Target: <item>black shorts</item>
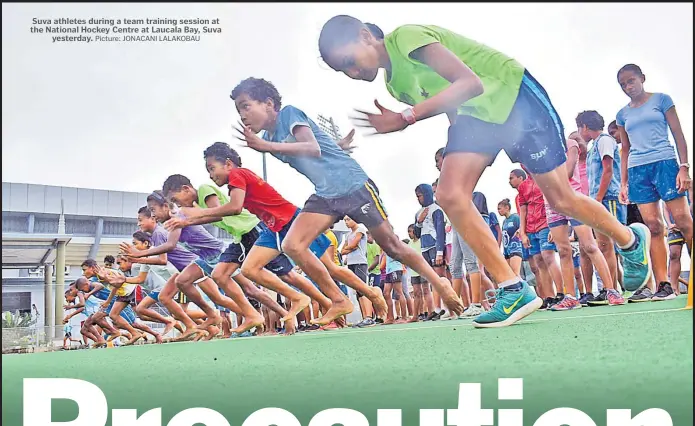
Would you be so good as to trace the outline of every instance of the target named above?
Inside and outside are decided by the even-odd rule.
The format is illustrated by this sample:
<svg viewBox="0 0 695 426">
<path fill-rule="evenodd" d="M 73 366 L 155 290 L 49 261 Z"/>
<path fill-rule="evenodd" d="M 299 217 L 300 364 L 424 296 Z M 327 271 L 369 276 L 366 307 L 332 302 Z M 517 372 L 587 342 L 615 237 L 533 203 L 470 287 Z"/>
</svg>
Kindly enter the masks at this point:
<svg viewBox="0 0 695 426">
<path fill-rule="evenodd" d="M 548 173 L 566 162 L 566 148 L 563 125 L 547 94 L 540 84 L 526 71 L 525 71 L 517 99 L 510 114 L 505 123 L 501 124 L 490 123 L 467 115 L 458 115 L 454 124 L 449 127 L 447 144 L 444 155 L 451 153 L 464 152 L 487 154 L 491 157 L 490 162 L 494 161 L 499 151 L 504 150 L 512 161 L 521 163 L 532 173 Z"/>
<path fill-rule="evenodd" d="M 638 223 L 645 224 L 637 205 L 632 203 L 627 205 L 626 223 L 628 226 L 634 223 Z"/>
<path fill-rule="evenodd" d="M 667 238 L 668 245 L 671 246 L 677 245 L 682 246 L 685 242 L 685 238 L 681 232 L 676 230 L 676 231 L 671 230 L 673 231 L 669 231 Z"/>
<path fill-rule="evenodd" d="M 436 247 L 432 247 L 432 248 L 422 252 L 422 255 L 425 260 L 430 266 L 435 267 L 436 253 Z"/>
<path fill-rule="evenodd" d="M 419 276 L 412 276 L 411 279 L 411 284 L 414 285 L 421 285 L 427 283 L 427 282 L 423 277 Z"/>
<path fill-rule="evenodd" d="M 186 295 L 182 292 L 180 290 L 174 297 L 174 301 L 175 301 L 179 304 L 185 304 L 189 303 L 189 302 Z"/>
<path fill-rule="evenodd" d="M 378 192 L 369 180 L 362 188 L 350 194 L 341 197 L 329 199 L 318 196 L 315 194 L 309 198 L 302 209 L 303 212 L 321 214 L 330 216 L 334 218 L 341 218 L 347 215 L 356 222 L 364 224 L 369 229 L 376 227 L 382 223 L 387 219 L 387 213 L 379 196 Z"/>
<path fill-rule="evenodd" d="M 233 243 L 229 245 L 225 251 L 220 255 L 220 263 L 232 263 L 241 266 L 247 255 L 264 229 L 265 225 L 259 224 L 253 229 L 242 236 L 240 243 Z M 280 254 L 266 265 L 265 268 L 270 271 L 279 276 L 290 274 L 293 268 L 291 262 L 284 254 Z"/>
<path fill-rule="evenodd" d="M 135 302 L 136 296 L 136 292 L 134 289 L 129 295 L 123 296 L 116 296 L 115 299 L 116 302 L 127 303 L 127 304 L 136 306 Z"/>
<path fill-rule="evenodd" d="M 71 338 L 72 336 L 71 332 L 67 332 L 66 334 L 65 332 L 64 338 L 67 339 Z"/>
<path fill-rule="evenodd" d="M 365 283 L 369 284 L 369 276 L 367 268 L 369 266 L 365 264 L 355 264 L 353 265 L 348 265 L 348 269 L 354 273 L 359 279 Z M 360 293 L 361 292 L 356 292 L 358 298 L 366 296 Z"/>
<path fill-rule="evenodd" d="M 386 275 L 385 283 L 396 285 L 394 284 L 402 285 L 402 271 L 395 271 L 397 272 L 393 272 Z"/>
</svg>

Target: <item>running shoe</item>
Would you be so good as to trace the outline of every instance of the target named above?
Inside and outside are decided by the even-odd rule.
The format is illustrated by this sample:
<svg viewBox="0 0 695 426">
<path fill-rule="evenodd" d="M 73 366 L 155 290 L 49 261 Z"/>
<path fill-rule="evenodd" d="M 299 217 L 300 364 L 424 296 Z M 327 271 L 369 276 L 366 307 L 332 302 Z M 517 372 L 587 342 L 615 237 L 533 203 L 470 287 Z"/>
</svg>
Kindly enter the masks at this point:
<svg viewBox="0 0 695 426">
<path fill-rule="evenodd" d="M 578 309 L 582 307 L 582 306 L 577 299 L 569 295 L 565 295 L 565 296 L 560 302 L 553 305 L 551 309 L 553 311 L 565 311 L 569 310 Z"/>
<path fill-rule="evenodd" d="M 662 301 L 675 299 L 676 297 L 674 290 L 669 282 L 661 282 L 658 287 L 657 292 L 653 295 L 652 300 L 655 301 Z"/>
<path fill-rule="evenodd" d="M 604 287 L 594 299 L 593 301 L 589 302 L 589 306 L 605 306 L 609 304 L 609 303 L 607 291 Z"/>
<path fill-rule="evenodd" d="M 480 305 L 476 304 L 471 304 L 468 309 L 467 308 L 461 316 L 461 317 L 465 318 L 476 317 L 484 313 L 486 311 Z"/>
<path fill-rule="evenodd" d="M 524 281 L 521 281 L 517 284 L 512 286 L 499 289 L 497 301 L 493 306 L 490 311 L 485 312 L 474 319 L 473 324 L 475 328 L 492 328 L 509 326 L 529 315 L 540 308 L 543 303 L 542 299 L 538 297 L 534 290 Z"/>
<path fill-rule="evenodd" d="M 623 281 L 626 290 L 632 291 L 636 291 L 643 288 L 648 282 L 652 272 L 650 256 L 651 235 L 648 227 L 640 223 L 634 223 L 629 226 L 636 238 L 636 242 L 631 249 L 618 249 L 623 258 L 624 277 Z"/>
<path fill-rule="evenodd" d="M 376 325 L 376 322 L 371 317 L 367 317 L 358 323 L 353 325 L 352 327 L 354 328 L 358 328 L 369 327 Z"/>
<path fill-rule="evenodd" d="M 611 306 L 625 305 L 627 302 L 625 299 L 617 290 L 613 289 L 608 289 L 606 298 L 607 296 L 608 304 Z"/>
<path fill-rule="evenodd" d="M 633 295 L 628 299 L 628 303 L 635 303 L 648 302 L 652 300 L 653 295 L 651 291 L 648 287 L 645 287 L 636 291 L 635 291 Z"/>
<path fill-rule="evenodd" d="M 439 313 L 435 312 L 433 312 L 424 320 L 427 321 L 436 321 L 440 319 L 440 317 Z"/>
<path fill-rule="evenodd" d="M 589 306 L 589 302 L 593 301 L 595 298 L 593 294 L 594 293 L 585 293 L 580 297 L 579 301 L 582 306 Z"/>
</svg>

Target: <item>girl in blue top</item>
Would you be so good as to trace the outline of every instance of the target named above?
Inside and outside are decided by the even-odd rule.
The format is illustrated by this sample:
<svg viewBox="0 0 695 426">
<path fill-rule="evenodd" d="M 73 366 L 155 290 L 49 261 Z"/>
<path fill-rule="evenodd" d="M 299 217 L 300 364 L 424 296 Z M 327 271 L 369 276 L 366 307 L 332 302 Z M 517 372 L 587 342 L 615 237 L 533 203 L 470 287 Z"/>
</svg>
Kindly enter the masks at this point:
<svg viewBox="0 0 695 426">
<path fill-rule="evenodd" d="M 503 253 L 505 258 L 515 274 L 520 275 L 522 259 L 522 245 L 517 233 L 520 226 L 520 219 L 518 214 L 511 212 L 511 204 L 509 199 L 504 199 L 498 203 L 498 212 L 504 219 L 502 229 L 503 243 Z"/>
<path fill-rule="evenodd" d="M 622 182 L 620 194 L 621 202 L 627 203 L 628 199 L 638 205 L 642 218 L 651 231 L 652 243 L 650 251 L 655 281 L 659 283 L 657 293 L 668 284 L 667 265 L 667 249 L 664 237 L 664 225 L 661 212 L 660 201 L 664 201 L 672 213 L 676 225 L 681 231 L 686 241 L 692 242 L 693 234 L 693 220 L 685 196 L 691 185 L 686 142 L 674 104 L 670 96 L 662 93 L 646 92 L 644 88 L 645 77 L 638 65 L 628 64 L 620 69 L 617 75 L 618 81 L 624 93 L 630 98 L 630 102 L 618 112 L 616 119 L 622 143 L 621 162 L 621 170 Z M 677 159 L 676 153 L 668 138 L 668 127 L 674 137 L 680 163 Z"/>
</svg>

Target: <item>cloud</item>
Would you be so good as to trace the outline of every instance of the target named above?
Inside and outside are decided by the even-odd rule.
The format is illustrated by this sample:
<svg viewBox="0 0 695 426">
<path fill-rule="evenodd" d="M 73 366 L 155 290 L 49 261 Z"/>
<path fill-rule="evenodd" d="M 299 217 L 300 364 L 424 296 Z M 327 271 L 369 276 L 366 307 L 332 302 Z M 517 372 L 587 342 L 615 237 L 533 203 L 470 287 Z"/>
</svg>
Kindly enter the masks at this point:
<svg viewBox="0 0 695 426">
<path fill-rule="evenodd" d="M 3 4 L 3 181 L 23 182 L 147 192 L 160 186 L 168 174 L 183 173 L 197 183 L 208 181 L 201 152 L 215 140 L 232 142 L 231 124 L 238 118 L 228 94 L 237 82 L 252 75 L 274 81 L 286 103 L 295 105 L 314 117 L 319 113 L 334 117 L 345 132 L 352 127 L 347 117 L 354 107 L 370 108 L 375 97 L 388 108 L 404 108 L 388 94 L 380 79 L 372 83 L 356 82 L 319 66 L 317 40 L 321 26 L 332 15 L 346 13 L 379 25 L 386 33 L 405 23 L 437 24 L 489 45 L 521 61 L 544 86 L 569 133 L 574 127 L 574 116 L 584 109 L 596 109 L 609 121 L 627 101 L 616 82 L 615 73 L 626 62 L 638 63 L 646 73 L 648 90 L 666 92 L 675 100 L 692 153 L 692 4 L 439 4 L 423 5 L 365 4 L 190 4 L 161 6 L 154 4 Z M 357 135 L 359 147 L 354 156 L 377 184 L 399 235 L 403 236 L 418 207 L 413 188 L 421 183 L 432 183 L 437 176 L 433 153 L 446 144 L 447 119 L 438 116 L 393 135 L 369 138 Z M 137 18 L 221 18 L 223 34 L 206 36 L 199 43 L 115 44 L 51 43 L 47 35 L 28 32 L 32 17 Z M 291 201 L 301 206 L 313 189 L 307 179 L 273 158 L 268 159 L 269 181 Z M 503 153 L 483 175 L 477 188 L 486 194 L 490 208 L 503 198 L 516 195 L 505 179 L 512 165 Z M 261 154 L 240 148 L 246 166 L 261 174 Z"/>
</svg>

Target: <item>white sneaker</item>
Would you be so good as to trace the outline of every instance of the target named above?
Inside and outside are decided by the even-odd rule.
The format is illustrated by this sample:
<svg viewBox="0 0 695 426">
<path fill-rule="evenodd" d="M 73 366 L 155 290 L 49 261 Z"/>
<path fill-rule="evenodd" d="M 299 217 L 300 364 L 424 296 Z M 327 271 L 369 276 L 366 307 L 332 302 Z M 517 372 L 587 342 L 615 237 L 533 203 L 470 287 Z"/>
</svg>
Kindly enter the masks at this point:
<svg viewBox="0 0 695 426">
<path fill-rule="evenodd" d="M 472 317 L 476 317 L 480 315 L 486 311 L 481 306 L 473 304 L 468 307 L 461 316 L 462 317 L 467 318 Z"/>
</svg>

